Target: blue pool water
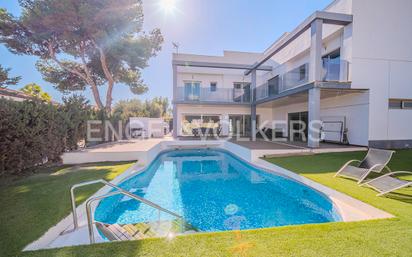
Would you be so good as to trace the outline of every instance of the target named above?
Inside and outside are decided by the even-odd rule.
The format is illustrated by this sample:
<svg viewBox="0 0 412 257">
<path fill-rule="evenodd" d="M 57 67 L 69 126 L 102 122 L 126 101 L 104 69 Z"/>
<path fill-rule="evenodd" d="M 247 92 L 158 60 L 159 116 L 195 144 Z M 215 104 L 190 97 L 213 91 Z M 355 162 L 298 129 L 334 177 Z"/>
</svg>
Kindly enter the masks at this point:
<svg viewBox="0 0 412 257">
<path fill-rule="evenodd" d="M 186 221 L 202 231 L 219 231 L 239 229 L 249 229 L 308 223 L 320 223 L 341 220 L 330 199 L 317 191 L 290 179 L 255 168 L 226 151 L 220 150 L 175 150 L 161 153 L 145 171 L 120 184 L 122 188 L 147 199 L 163 207 L 183 216 Z M 125 224 L 158 220 L 158 211 L 121 194 L 105 199 L 100 202 L 95 212 L 95 219 L 99 222 Z M 170 220 L 174 217 L 162 213 L 161 220 Z"/>
</svg>

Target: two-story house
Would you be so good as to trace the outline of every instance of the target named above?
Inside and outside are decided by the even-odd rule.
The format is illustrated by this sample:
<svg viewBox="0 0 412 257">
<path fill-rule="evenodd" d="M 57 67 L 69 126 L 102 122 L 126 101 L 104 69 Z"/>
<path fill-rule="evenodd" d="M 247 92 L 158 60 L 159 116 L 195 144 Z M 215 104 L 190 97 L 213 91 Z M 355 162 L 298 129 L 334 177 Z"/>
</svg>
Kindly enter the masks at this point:
<svg viewBox="0 0 412 257">
<path fill-rule="evenodd" d="M 269 128 L 281 137 L 291 141 L 302 140 L 310 147 L 318 147 L 320 140 L 349 143 L 355 145 L 390 148 L 412 147 L 412 0 L 335 0 L 323 10 L 314 13 L 308 17 L 292 31 L 283 35 L 262 53 L 252 53 L 225 51 L 223 56 L 206 56 L 190 54 L 173 54 L 173 85 L 174 137 L 193 136 L 193 128 L 204 127 L 219 127 L 220 136 L 233 135 L 255 138 L 257 132 L 264 128 Z M 304 131 L 303 136 L 295 131 Z"/>
</svg>

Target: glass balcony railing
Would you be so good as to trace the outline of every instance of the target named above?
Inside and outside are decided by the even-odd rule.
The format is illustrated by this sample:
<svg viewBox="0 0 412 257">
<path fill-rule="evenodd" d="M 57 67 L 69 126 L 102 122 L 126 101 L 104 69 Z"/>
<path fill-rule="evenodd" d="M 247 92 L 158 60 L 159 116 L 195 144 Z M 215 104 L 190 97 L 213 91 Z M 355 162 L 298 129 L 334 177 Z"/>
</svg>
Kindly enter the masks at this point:
<svg viewBox="0 0 412 257">
<path fill-rule="evenodd" d="M 341 65 L 339 62 L 335 62 L 331 60 L 332 61 L 324 61 L 323 65 L 322 74 L 322 80 L 325 81 L 339 81 L 340 79 L 340 69 Z"/>
<path fill-rule="evenodd" d="M 281 74 L 269 80 L 256 88 L 255 92 L 256 100 L 261 100 L 273 96 L 277 95 L 291 89 L 299 87 L 309 83 L 308 78 L 309 66 L 308 64 L 304 64 L 296 68 L 283 74 Z M 346 61 L 340 60 L 338 61 L 331 61 L 323 63 L 322 72 L 322 81 L 328 82 L 345 82 L 350 81 L 349 71 L 350 69 L 349 65 L 351 65 Z M 341 74 L 342 70 L 344 75 L 342 80 Z"/>
<path fill-rule="evenodd" d="M 212 90 L 208 87 L 200 88 L 196 90 L 192 90 L 189 92 L 183 87 L 178 87 L 176 91 L 177 94 L 174 97 L 175 101 L 192 102 L 207 102 L 230 103 L 251 103 L 250 90 L 247 88 L 243 89 L 227 88 L 217 88 L 214 90 Z"/>
<path fill-rule="evenodd" d="M 277 95 L 283 92 L 293 88 L 298 87 L 307 83 L 308 83 L 308 64 L 304 64 L 296 68 L 283 74 L 277 76 L 269 80 L 263 84 L 257 87 L 255 92 L 256 100 L 260 100 L 272 96 Z"/>
</svg>

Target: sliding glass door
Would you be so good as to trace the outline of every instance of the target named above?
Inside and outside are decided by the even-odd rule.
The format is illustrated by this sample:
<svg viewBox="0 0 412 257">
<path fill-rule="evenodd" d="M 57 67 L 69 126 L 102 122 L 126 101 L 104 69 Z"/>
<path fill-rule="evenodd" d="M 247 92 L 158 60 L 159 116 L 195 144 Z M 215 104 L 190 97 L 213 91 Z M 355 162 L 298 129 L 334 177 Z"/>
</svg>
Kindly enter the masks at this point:
<svg viewBox="0 0 412 257">
<path fill-rule="evenodd" d="M 298 133 L 289 133 L 289 140 L 292 141 L 296 141 L 305 142 L 307 141 L 308 133 L 308 112 L 300 112 L 296 113 L 289 113 L 288 116 L 289 132 L 292 129 Z M 303 134 L 296 131 L 302 131 L 303 129 Z"/>
<path fill-rule="evenodd" d="M 252 125 L 251 119 L 251 115 L 229 115 L 229 133 L 233 136 L 249 137 L 251 134 L 251 123 Z M 256 125 L 258 127 L 259 116 L 257 116 Z"/>
</svg>

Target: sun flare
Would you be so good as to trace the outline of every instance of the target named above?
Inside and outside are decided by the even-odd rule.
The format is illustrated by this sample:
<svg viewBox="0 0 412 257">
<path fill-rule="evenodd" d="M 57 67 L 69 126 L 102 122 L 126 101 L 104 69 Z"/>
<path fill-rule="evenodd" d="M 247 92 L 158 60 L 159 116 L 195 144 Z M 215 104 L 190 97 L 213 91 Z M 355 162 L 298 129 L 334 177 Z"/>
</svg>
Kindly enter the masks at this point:
<svg viewBox="0 0 412 257">
<path fill-rule="evenodd" d="M 174 13 L 176 10 L 177 9 L 176 4 L 176 0 L 160 0 L 159 4 L 163 12 L 168 13 L 166 14 Z"/>
</svg>

